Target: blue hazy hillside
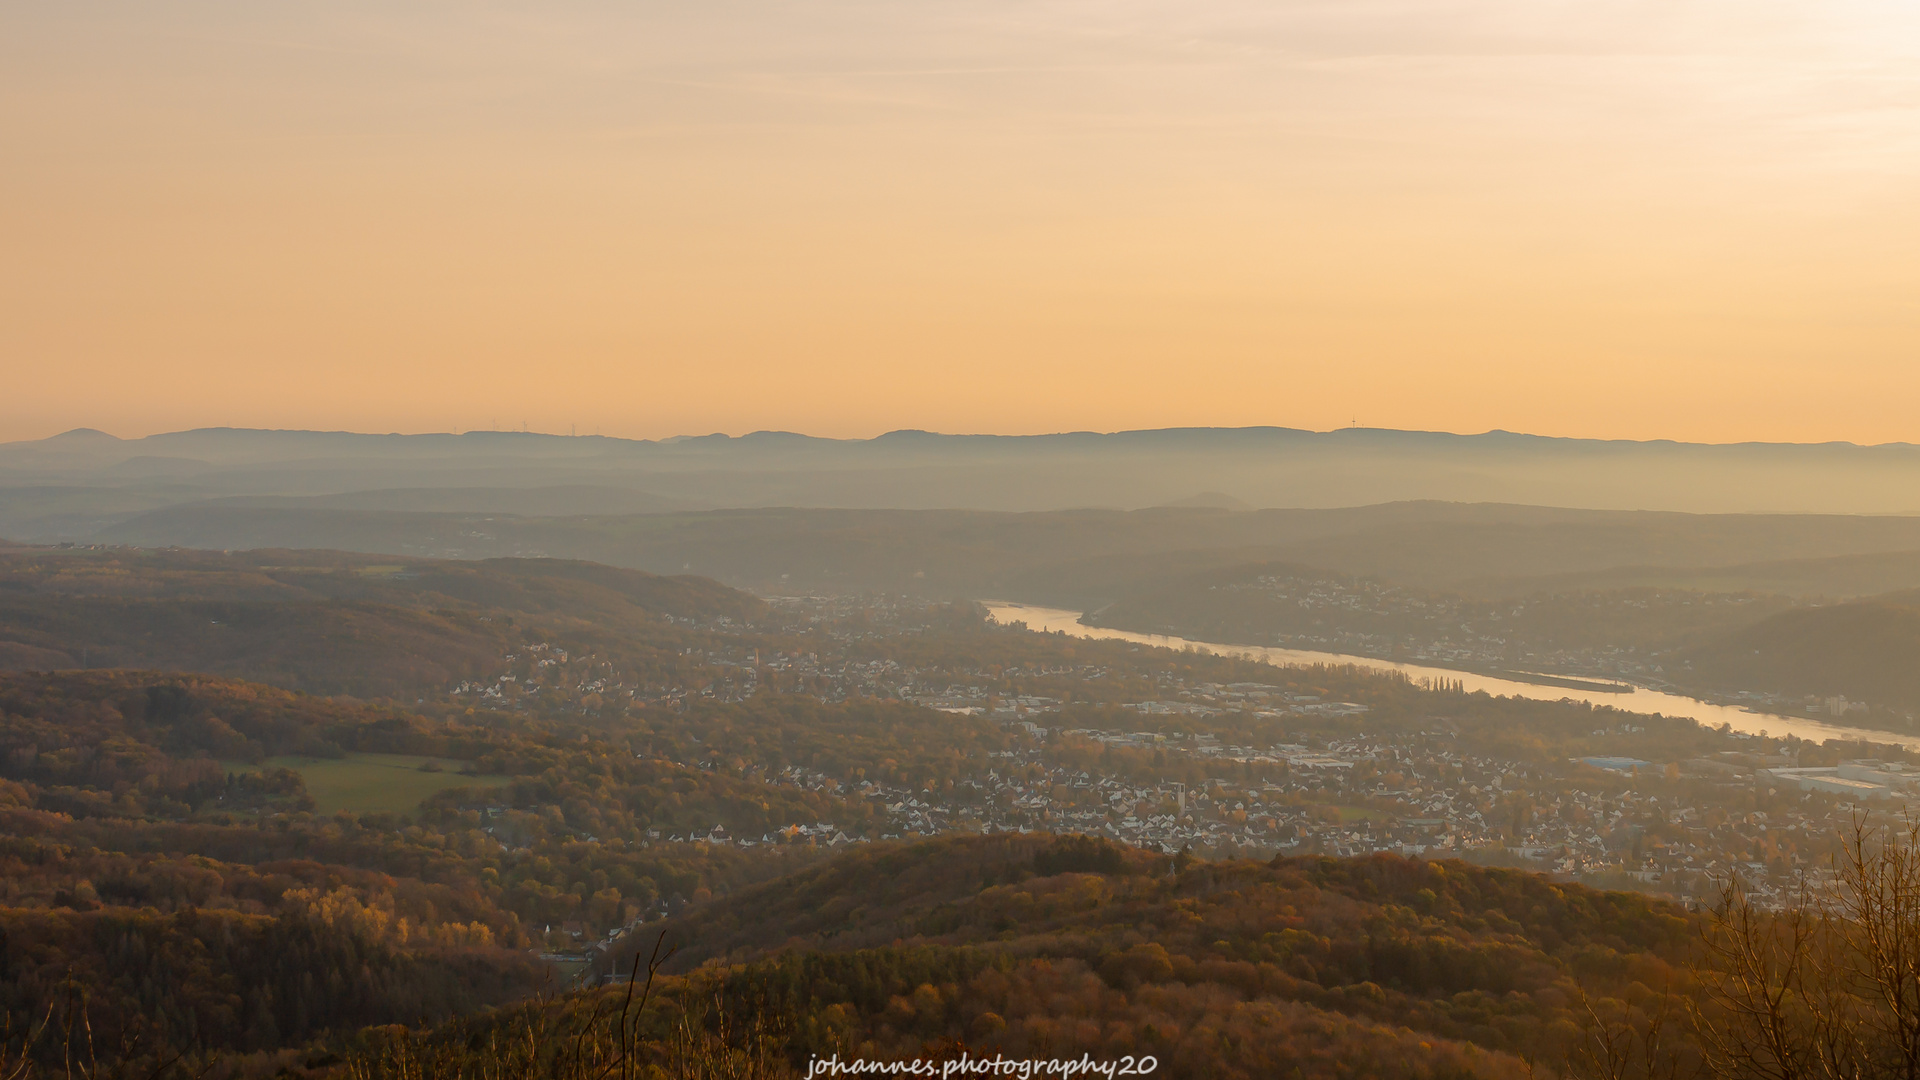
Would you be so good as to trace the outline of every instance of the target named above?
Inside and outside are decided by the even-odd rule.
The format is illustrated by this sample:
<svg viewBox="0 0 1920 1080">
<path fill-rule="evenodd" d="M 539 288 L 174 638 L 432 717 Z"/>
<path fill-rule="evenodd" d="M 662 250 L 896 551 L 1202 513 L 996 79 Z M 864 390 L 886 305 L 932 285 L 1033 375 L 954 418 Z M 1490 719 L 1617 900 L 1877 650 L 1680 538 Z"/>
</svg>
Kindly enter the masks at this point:
<svg viewBox="0 0 1920 1080">
<path fill-rule="evenodd" d="M 1167 505 L 1326 508 L 1411 500 L 1713 513 L 1907 514 L 1920 511 L 1920 448 L 1912 445 L 1701 444 L 1560 439 L 1496 431 L 1474 435 L 1355 428 L 1319 433 L 1281 427 L 989 436 L 900 431 L 865 440 L 829 439 L 779 432 L 648 440 L 490 432 L 414 435 L 203 428 L 125 441 L 87 428 L 43 440 L 0 445 L 0 535 L 19 540 L 83 539 L 146 511 L 206 503 L 347 511 L 493 512 L 542 516 L 781 506 L 1026 511 L 1087 507 L 1130 509 Z"/>
</svg>

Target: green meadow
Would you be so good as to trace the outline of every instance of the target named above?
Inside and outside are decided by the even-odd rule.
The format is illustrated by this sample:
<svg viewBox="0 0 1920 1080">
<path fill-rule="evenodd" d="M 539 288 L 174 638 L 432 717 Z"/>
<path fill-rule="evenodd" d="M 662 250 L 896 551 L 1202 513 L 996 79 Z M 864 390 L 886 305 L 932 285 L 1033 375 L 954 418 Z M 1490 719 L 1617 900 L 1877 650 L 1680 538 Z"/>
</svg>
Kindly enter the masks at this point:
<svg viewBox="0 0 1920 1080">
<path fill-rule="evenodd" d="M 268 758 L 265 766 L 286 768 L 300 773 L 316 805 L 316 814 L 329 815 L 341 810 L 404 813 L 414 811 L 424 799 L 439 792 L 458 787 L 493 787 L 505 784 L 505 777 L 461 775 L 462 762 L 413 755 L 350 753 L 340 758 L 316 758 L 290 755 Z M 422 770 L 430 763 L 440 771 Z"/>
</svg>

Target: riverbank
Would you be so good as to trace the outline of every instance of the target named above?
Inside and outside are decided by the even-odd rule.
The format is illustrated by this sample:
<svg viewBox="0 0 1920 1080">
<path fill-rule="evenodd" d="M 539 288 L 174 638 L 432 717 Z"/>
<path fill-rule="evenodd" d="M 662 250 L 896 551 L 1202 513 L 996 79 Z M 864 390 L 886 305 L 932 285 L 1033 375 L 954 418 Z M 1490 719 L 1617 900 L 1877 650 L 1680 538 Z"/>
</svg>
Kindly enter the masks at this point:
<svg viewBox="0 0 1920 1080">
<path fill-rule="evenodd" d="M 1022 622 L 1036 632 L 1056 632 L 1092 640 L 1120 640 L 1173 649 L 1192 648 L 1221 655 L 1245 656 L 1281 666 L 1350 665 L 1372 670 L 1398 672 L 1411 679 L 1460 683 L 1466 691 L 1537 700 L 1575 700 L 1644 714 L 1691 718 L 1702 724 L 1758 735 L 1791 736 L 1818 743 L 1831 739 L 1869 742 L 1920 750 L 1920 738 L 1887 731 L 1849 727 L 1806 718 L 1758 712 L 1625 684 L 1598 684 L 1605 689 L 1566 686 L 1586 680 L 1553 678 L 1553 683 L 1536 683 L 1474 671 L 1425 666 L 1356 655 L 1196 641 L 1175 636 L 1147 634 L 1081 624 L 1081 612 L 1002 601 L 981 601 L 995 620 L 1004 624 Z"/>
</svg>

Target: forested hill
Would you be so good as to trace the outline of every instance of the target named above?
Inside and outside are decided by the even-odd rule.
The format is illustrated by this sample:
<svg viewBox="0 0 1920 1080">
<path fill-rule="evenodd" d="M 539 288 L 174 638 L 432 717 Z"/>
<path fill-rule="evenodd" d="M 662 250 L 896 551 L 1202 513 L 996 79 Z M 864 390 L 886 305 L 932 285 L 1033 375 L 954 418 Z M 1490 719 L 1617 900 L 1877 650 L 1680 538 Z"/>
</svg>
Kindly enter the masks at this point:
<svg viewBox="0 0 1920 1080">
<path fill-rule="evenodd" d="M 1910 710 L 1920 708 L 1920 591 L 1905 591 L 1848 603 L 1786 610 L 1680 655 L 1692 665 L 1694 682 L 1712 687 L 1741 687 L 1801 695 L 1844 695 L 1857 701 L 1883 702 Z"/>
<path fill-rule="evenodd" d="M 1332 574 L 1296 564 L 1262 563 L 1193 575 L 1166 587 L 1123 598 L 1088 617 L 1089 623 L 1147 632 L 1172 632 L 1196 640 L 1230 643 L 1325 645 L 1339 643 L 1362 649 L 1398 649 L 1401 656 L 1417 647 L 1448 640 L 1502 641 L 1507 664 L 1539 664 L 1538 654 L 1577 649 L 1635 649 L 1658 655 L 1742 628 L 1793 605 L 1791 597 L 1755 592 L 1713 592 L 1681 588 L 1576 589 L 1492 598 L 1406 586 L 1379 579 Z"/>
<path fill-rule="evenodd" d="M 74 790 L 84 788 L 112 790 L 123 781 L 139 790 L 134 803 L 152 795 L 185 800 L 195 775 L 216 786 L 233 764 L 289 754 L 339 755 L 346 748 L 474 758 L 487 743 L 433 731 L 418 718 L 386 708 L 338 702 L 226 678 L 122 671 L 57 672 L 0 675 L 0 776 Z"/>
<path fill-rule="evenodd" d="M 509 648 L 538 633 L 575 634 L 605 645 L 671 638 L 679 624 L 745 620 L 764 609 L 759 600 L 704 578 L 665 576 L 569 560 L 504 558 L 472 562 L 416 560 L 315 551 L 238 552 L 26 549 L 0 553 L 0 671 L 107 667 L 202 672 L 234 676 L 316 693 L 403 697 L 491 674 Z"/>
<path fill-rule="evenodd" d="M 1174 1076 L 1359 1075 L 1402 1076 L 1522 1075 L 1522 1060 L 1562 1063 L 1589 1023 L 1580 996 L 1646 1003 L 1650 987 L 1684 988 L 1697 929 L 1682 910 L 1641 896 L 1556 884 L 1541 875 L 1387 856 L 1197 863 L 1081 837 L 1001 835 L 862 849 L 718 901 L 663 925 L 678 967 L 720 981 L 743 1000 L 770 1001 L 799 1061 L 836 1043 L 869 1056 L 910 1056 L 928 1046 L 965 1045 L 977 1053 L 1056 1056 L 1154 1054 Z"/>
<path fill-rule="evenodd" d="M 291 1052 L 318 1038 L 344 1038 L 363 1025 L 436 1022 L 554 986 L 556 973 L 532 953 L 577 947 L 642 914 L 770 877 L 814 857 L 807 845 L 740 847 L 646 843 L 647 831 L 841 820 L 857 829 L 847 799 L 635 755 L 622 733 L 516 713 L 488 713 L 441 701 L 416 708 L 337 701 L 205 675 L 94 671 L 0 675 L 0 1008 L 22 1025 L 53 1013 L 53 1032 L 35 1040 L 32 1057 L 58 1071 L 63 1024 L 88 1025 L 106 1075 L 150 1075 L 176 1052 L 196 1056 L 178 1075 L 195 1075 L 212 1054 Z M 308 778 L 359 775 L 335 806 L 317 810 Z M 899 708 L 870 727 L 899 729 Z M 240 1061 L 228 1076 L 267 1075 Z"/>
<path fill-rule="evenodd" d="M 1008 929 L 1040 939 L 1062 934 L 1075 940 L 1071 954 L 1091 959 L 1137 943 L 1146 917 L 1164 924 L 1147 938 L 1202 958 L 1229 952 L 1246 960 L 1286 963 L 1298 949 L 1276 948 L 1272 930 L 1309 929 L 1329 940 L 1363 932 L 1374 917 L 1386 915 L 1436 948 L 1501 949 L 1524 935 L 1534 959 L 1552 966 L 1590 947 L 1632 952 L 1684 947 L 1687 921 L 1681 909 L 1637 893 L 1603 892 L 1516 870 L 1386 856 L 1358 859 L 1283 856 L 1269 863 L 1191 861 L 1084 836 L 1000 834 L 936 839 L 906 846 L 866 846 L 781 879 L 741 891 L 664 925 L 685 968 L 716 957 L 750 961 L 794 946 L 846 952 L 885 944 L 976 945 L 1004 941 Z M 1459 974 L 1382 965 L 1377 939 L 1371 967 L 1359 956 L 1330 959 L 1342 984 L 1370 979 L 1411 994 L 1433 989 Z M 1172 917 L 1178 912 L 1198 912 L 1199 922 Z"/>
</svg>

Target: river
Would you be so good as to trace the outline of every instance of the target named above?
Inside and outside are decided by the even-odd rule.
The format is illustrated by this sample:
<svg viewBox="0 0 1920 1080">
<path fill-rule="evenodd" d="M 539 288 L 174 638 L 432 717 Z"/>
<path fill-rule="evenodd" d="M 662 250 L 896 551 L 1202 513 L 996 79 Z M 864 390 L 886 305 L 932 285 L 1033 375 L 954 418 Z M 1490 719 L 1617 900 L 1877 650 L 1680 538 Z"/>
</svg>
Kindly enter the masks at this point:
<svg viewBox="0 0 1920 1080">
<path fill-rule="evenodd" d="M 1466 691 L 1550 701 L 1573 700 L 1614 707 L 1633 712 L 1692 718 L 1712 728 L 1726 724 L 1736 731 L 1782 737 L 1790 735 L 1815 742 L 1836 738 L 1920 748 L 1920 738 L 1777 714 L 1759 713 L 1638 687 L 1626 693 L 1596 692 L 1516 681 L 1464 671 L 1409 664 L 1362 656 L 1246 645 L 1231 645 L 1082 625 L 1079 612 L 999 601 L 982 601 L 996 622 L 1023 621 L 1032 631 L 1061 632 L 1081 638 L 1116 640 L 1177 649 L 1189 647 L 1222 655 L 1248 656 L 1278 665 L 1342 664 L 1378 671 L 1397 671 L 1413 679 L 1451 680 L 1463 684 Z"/>
</svg>

